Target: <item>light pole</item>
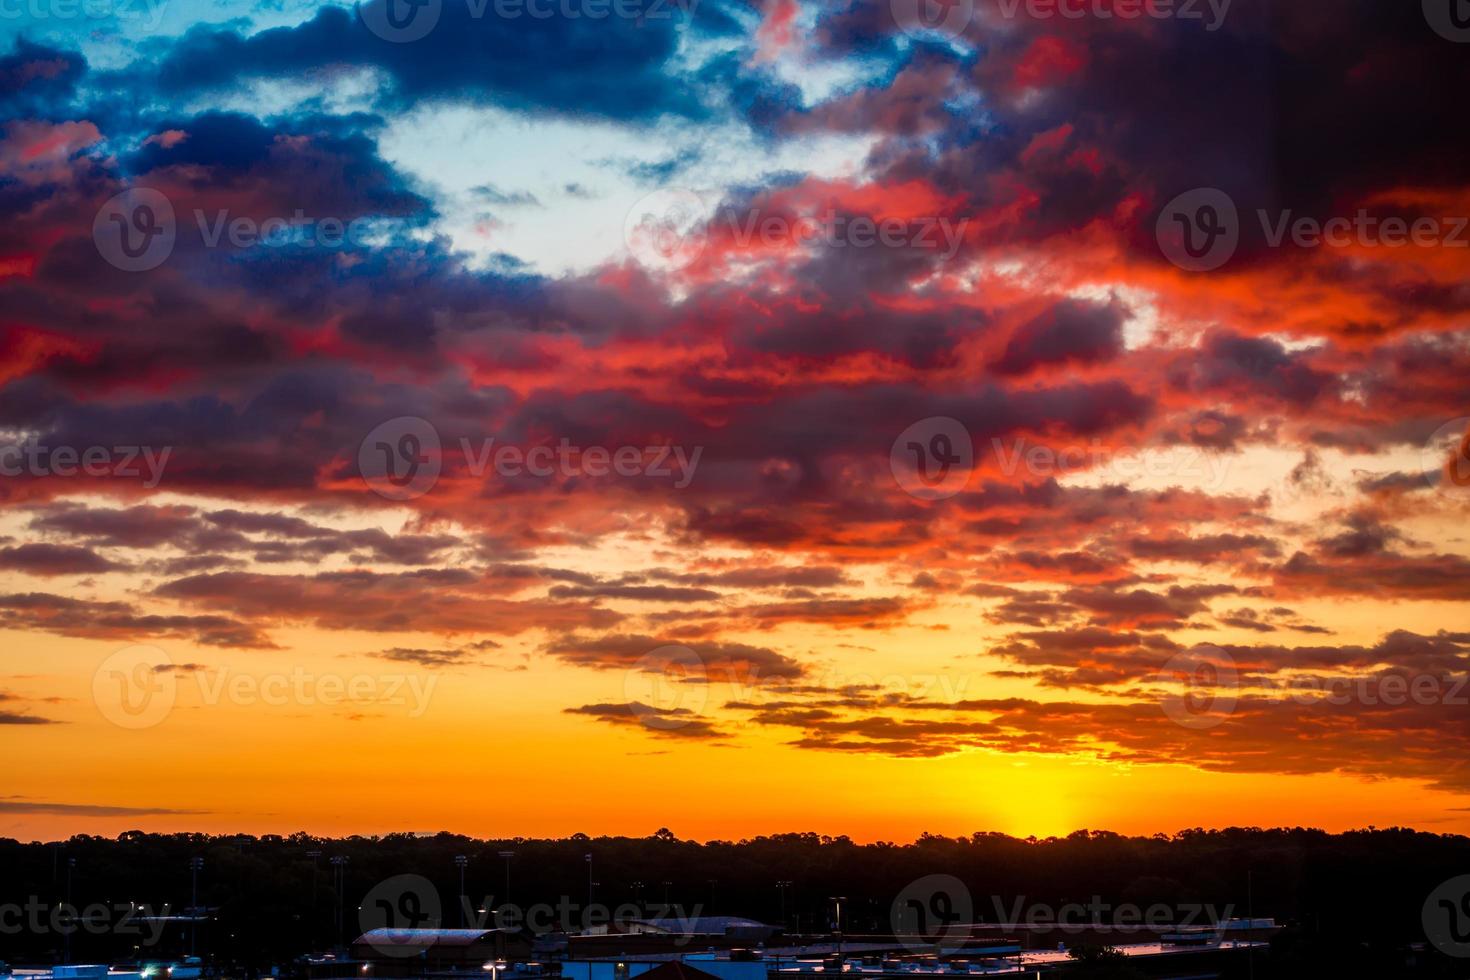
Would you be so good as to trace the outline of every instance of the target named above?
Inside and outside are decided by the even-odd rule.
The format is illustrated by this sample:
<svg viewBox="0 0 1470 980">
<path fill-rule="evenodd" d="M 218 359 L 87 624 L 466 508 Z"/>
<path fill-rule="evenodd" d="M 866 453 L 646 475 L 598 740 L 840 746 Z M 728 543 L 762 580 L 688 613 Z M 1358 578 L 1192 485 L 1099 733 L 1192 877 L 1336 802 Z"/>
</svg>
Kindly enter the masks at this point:
<svg viewBox="0 0 1470 980">
<path fill-rule="evenodd" d="M 589 852 L 585 854 L 585 861 L 587 866 L 588 880 L 588 888 L 587 911 L 589 915 L 594 901 L 593 860 L 593 854 Z"/>
<path fill-rule="evenodd" d="M 669 913 L 669 890 L 672 884 L 671 880 L 662 880 L 663 890 L 663 910 L 662 915 L 667 916 Z"/>
<path fill-rule="evenodd" d="M 1248 940 L 1254 931 L 1253 882 L 1253 869 L 1248 869 L 1248 916 L 1250 920 L 1249 927 L 1246 933 Z M 1248 964 L 1248 976 L 1253 980 L 1254 976 L 1253 962 L 1254 954 L 1254 944 L 1252 940 L 1248 948 L 1247 960 Z"/>
<path fill-rule="evenodd" d="M 835 924 L 837 953 L 840 958 L 842 951 L 842 935 L 841 903 L 846 900 L 846 896 L 833 896 L 829 899 L 835 903 Z"/>
<path fill-rule="evenodd" d="M 505 880 L 505 892 L 503 900 L 503 904 L 508 904 L 510 900 L 511 860 L 517 853 L 513 850 L 503 850 L 498 852 L 498 856 L 502 858 L 504 862 Z"/>
<path fill-rule="evenodd" d="M 197 883 L 198 875 L 204 864 L 203 858 L 197 856 L 190 859 L 191 881 L 190 938 L 190 956 L 196 955 L 197 930 L 199 912 Z"/>
<path fill-rule="evenodd" d="M 468 858 L 464 855 L 457 855 L 453 860 L 459 871 L 459 928 L 465 928 L 466 901 L 465 877 Z"/>
<path fill-rule="evenodd" d="M 783 932 L 787 927 L 786 904 L 787 889 L 791 887 L 792 881 L 778 881 L 777 886 L 780 896 L 780 901 L 781 913 L 780 922 Z"/>
<path fill-rule="evenodd" d="M 318 944 L 319 908 L 318 895 L 318 874 L 319 868 L 318 861 L 324 852 L 314 849 L 306 852 L 306 856 L 312 860 L 312 900 L 310 926 L 310 934 L 311 944 L 314 949 Z"/>
<path fill-rule="evenodd" d="M 335 868 L 336 913 L 339 949 L 345 946 L 345 867 L 348 862 L 348 857 L 344 855 L 330 857 L 330 864 Z"/>
<path fill-rule="evenodd" d="M 71 913 L 72 906 L 72 893 L 73 873 L 76 866 L 76 861 L 75 857 L 68 857 L 67 867 L 66 906 L 69 917 Z M 75 929 L 68 929 L 66 933 L 64 962 L 70 965 L 71 953 L 71 936 Z"/>
</svg>

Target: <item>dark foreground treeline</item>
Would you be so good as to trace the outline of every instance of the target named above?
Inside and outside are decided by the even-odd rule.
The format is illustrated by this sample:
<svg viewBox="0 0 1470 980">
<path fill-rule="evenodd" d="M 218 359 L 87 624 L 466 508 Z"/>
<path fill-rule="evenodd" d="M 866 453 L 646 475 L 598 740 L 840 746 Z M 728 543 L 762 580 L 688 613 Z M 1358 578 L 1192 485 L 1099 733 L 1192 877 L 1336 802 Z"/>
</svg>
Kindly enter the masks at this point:
<svg viewBox="0 0 1470 980">
<path fill-rule="evenodd" d="M 1313 977 L 1467 976 L 1466 960 L 1448 958 L 1426 943 L 1422 914 L 1427 897 L 1446 879 L 1470 872 L 1470 838 L 1392 829 L 1333 834 L 1301 829 L 1230 829 L 1141 838 L 1089 831 L 1041 840 L 980 833 L 968 838 L 923 837 L 912 844 L 856 844 L 845 838 L 792 833 L 735 842 L 696 843 L 662 831 L 652 837 L 482 840 L 455 835 L 328 838 L 125 834 L 116 839 L 82 836 L 51 845 L 0 839 L 0 959 L 20 966 L 69 956 L 73 961 L 186 952 L 190 939 L 187 927 L 146 924 L 129 912 L 129 903 L 178 915 L 190 905 L 190 860 L 202 857 L 198 900 L 213 916 L 194 938 L 201 955 L 248 968 L 269 965 L 355 937 L 364 921 L 358 907 L 380 883 L 406 873 L 427 877 L 443 904 L 442 925 L 459 926 L 459 855 L 466 855 L 465 888 L 473 908 L 499 906 L 507 900 L 504 851 L 511 850 L 509 901 L 522 910 L 537 904 L 574 929 L 584 923 L 591 879 L 594 916 L 637 908 L 656 913 L 665 900 L 683 914 L 743 915 L 809 934 L 831 929 L 835 896 L 843 896 L 842 923 L 845 934 L 890 933 L 894 904 L 917 896 L 936 914 L 964 905 L 964 896 L 930 895 L 914 882 L 939 873 L 962 880 L 977 921 L 1051 915 L 1068 903 L 1171 908 L 1184 920 L 1202 906 L 1239 916 L 1273 917 L 1289 928 L 1252 967 L 1256 976 Z M 57 931 L 56 907 L 91 913 L 94 924 Z M 334 857 L 346 857 L 342 895 L 334 891 Z M 416 895 L 406 906 L 412 911 L 425 906 Z"/>
</svg>

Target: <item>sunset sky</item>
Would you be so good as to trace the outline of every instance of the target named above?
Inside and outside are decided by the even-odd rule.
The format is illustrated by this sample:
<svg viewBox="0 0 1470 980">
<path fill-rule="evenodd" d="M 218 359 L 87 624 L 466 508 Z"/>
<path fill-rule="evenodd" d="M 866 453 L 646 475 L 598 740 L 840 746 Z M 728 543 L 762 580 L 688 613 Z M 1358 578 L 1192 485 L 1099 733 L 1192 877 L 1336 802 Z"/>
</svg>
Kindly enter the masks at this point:
<svg viewBox="0 0 1470 980">
<path fill-rule="evenodd" d="M 1043 836 L 1090 828 L 1140 834 L 1232 825 L 1391 826 L 1470 834 L 1470 236 L 1469 39 L 1430 2 L 1241 0 L 1170 6 L 1017 0 L 371 0 L 26 0 L 0 12 L 0 837 L 35 839 L 144 830 L 353 833 L 450 830 L 482 836 L 673 832 L 706 840 L 804 829 L 868 840 L 988 831 Z"/>
</svg>

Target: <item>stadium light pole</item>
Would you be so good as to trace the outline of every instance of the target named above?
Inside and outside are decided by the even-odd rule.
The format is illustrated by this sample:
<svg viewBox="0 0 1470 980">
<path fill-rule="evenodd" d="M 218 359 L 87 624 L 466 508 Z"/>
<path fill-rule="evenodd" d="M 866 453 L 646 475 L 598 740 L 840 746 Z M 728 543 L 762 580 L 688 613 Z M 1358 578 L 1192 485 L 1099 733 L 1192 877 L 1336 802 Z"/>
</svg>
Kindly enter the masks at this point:
<svg viewBox="0 0 1470 980">
<path fill-rule="evenodd" d="M 69 856 L 67 864 L 66 907 L 69 915 L 72 908 L 72 895 L 73 873 L 76 866 L 76 858 Z M 65 937 L 64 962 L 69 965 L 71 961 L 71 939 L 74 929 L 68 929 Z"/>
<path fill-rule="evenodd" d="M 306 856 L 312 860 L 312 900 L 310 926 L 310 937 L 313 948 L 317 947 L 318 943 L 319 912 L 318 887 L 318 874 L 319 868 L 318 861 L 324 852 L 320 850 L 315 849 L 306 851 Z"/>
<path fill-rule="evenodd" d="M 344 855 L 330 857 L 330 863 L 335 867 L 335 888 L 337 895 L 336 909 L 338 940 L 339 948 L 345 947 L 345 867 L 348 862 L 348 857 Z"/>
<path fill-rule="evenodd" d="M 505 891 L 503 903 L 507 904 L 510 902 L 511 874 L 511 860 L 517 853 L 513 850 L 503 850 L 498 852 L 498 856 L 502 858 L 504 862 Z"/>
<path fill-rule="evenodd" d="M 196 955 L 198 917 L 199 913 L 198 896 L 198 874 L 204 863 L 203 858 L 197 856 L 190 859 L 191 881 L 190 938 L 190 956 Z"/>
<path fill-rule="evenodd" d="M 465 878 L 468 859 L 466 855 L 457 855 L 453 860 L 459 871 L 459 928 L 464 929 L 466 924 L 465 917 L 466 904 L 465 895 Z"/>
</svg>

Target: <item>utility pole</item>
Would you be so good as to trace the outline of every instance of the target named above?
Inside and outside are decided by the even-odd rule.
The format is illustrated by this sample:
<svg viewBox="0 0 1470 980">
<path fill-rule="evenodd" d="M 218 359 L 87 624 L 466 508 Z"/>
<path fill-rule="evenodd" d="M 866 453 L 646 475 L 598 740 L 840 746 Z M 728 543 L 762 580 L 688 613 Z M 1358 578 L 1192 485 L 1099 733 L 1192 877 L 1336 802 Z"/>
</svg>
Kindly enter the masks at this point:
<svg viewBox="0 0 1470 980">
<path fill-rule="evenodd" d="M 198 891 L 198 874 L 204 863 L 203 858 L 197 856 L 190 859 L 189 865 L 191 872 L 190 944 L 190 956 L 196 955 L 197 946 L 197 929 L 199 914 Z"/>
<path fill-rule="evenodd" d="M 459 871 L 459 928 L 465 929 L 465 910 L 466 906 L 465 895 L 465 877 L 468 858 L 464 855 L 457 855 L 453 860 Z"/>
</svg>

